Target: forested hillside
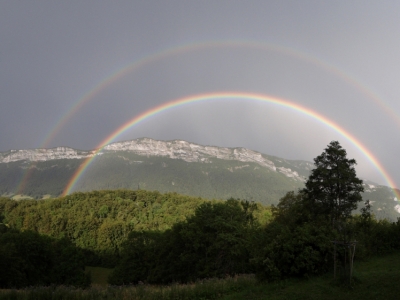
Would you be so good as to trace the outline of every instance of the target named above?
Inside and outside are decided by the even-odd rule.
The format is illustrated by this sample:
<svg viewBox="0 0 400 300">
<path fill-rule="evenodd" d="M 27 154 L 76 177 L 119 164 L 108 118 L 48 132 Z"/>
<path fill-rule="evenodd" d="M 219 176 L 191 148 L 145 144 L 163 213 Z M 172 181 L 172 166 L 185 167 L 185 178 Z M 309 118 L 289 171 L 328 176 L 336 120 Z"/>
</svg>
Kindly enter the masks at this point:
<svg viewBox="0 0 400 300">
<path fill-rule="evenodd" d="M 297 189 L 303 186 L 303 182 L 289 178 L 283 174 L 261 166 L 254 162 L 229 161 L 220 159 L 209 159 L 209 163 L 187 162 L 183 160 L 160 157 L 146 157 L 127 152 L 119 152 L 115 153 L 106 153 L 96 159 L 94 164 L 86 171 L 84 177 L 77 183 L 76 190 L 81 191 L 86 191 L 102 189 L 115 189 L 119 188 L 157 190 L 161 192 L 172 192 L 211 199 L 226 199 L 231 197 L 245 199 L 250 199 L 265 204 L 277 203 L 279 199 L 289 190 Z"/>
<path fill-rule="evenodd" d="M 24 231 L 30 230 L 56 238 L 66 238 L 82 249 L 90 250 L 107 260 L 107 264 L 113 264 L 118 256 L 122 243 L 131 231 L 164 231 L 174 224 L 185 220 L 193 214 L 196 208 L 207 200 L 200 198 L 186 196 L 175 193 L 166 193 L 152 192 L 141 190 L 134 191 L 124 190 L 103 190 L 84 193 L 80 192 L 61 198 L 37 200 L 24 200 L 18 201 L 5 198 L 0 198 L 0 221 L 13 228 Z M 264 224 L 270 215 L 270 210 L 258 204 L 259 210 L 256 215 Z"/>
</svg>

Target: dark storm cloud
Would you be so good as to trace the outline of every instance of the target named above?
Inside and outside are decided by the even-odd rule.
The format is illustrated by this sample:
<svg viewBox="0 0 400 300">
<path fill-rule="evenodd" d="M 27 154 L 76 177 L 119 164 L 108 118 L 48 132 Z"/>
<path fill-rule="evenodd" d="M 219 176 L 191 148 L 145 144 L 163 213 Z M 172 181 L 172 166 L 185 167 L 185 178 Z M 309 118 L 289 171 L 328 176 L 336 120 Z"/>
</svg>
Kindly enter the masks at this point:
<svg viewBox="0 0 400 300">
<path fill-rule="evenodd" d="M 151 61 L 103 89 L 72 115 L 48 146 L 65 145 L 81 149 L 92 149 L 120 126 L 137 115 L 162 103 L 190 95 L 218 91 L 239 91 L 265 94 L 290 100 L 319 113 L 339 125 L 365 145 L 400 186 L 397 155 L 400 149 L 400 141 L 397 137 L 400 129 L 400 87 L 397 81 L 400 64 L 400 37 L 399 4 L 391 1 L 337 1 L 333 2 L 297 1 L 74 1 L 63 2 L 42 1 L 2 1 L 0 5 L 0 151 L 40 147 L 62 117 L 86 94 L 115 72 L 153 53 L 194 42 L 233 40 L 251 41 L 291 49 L 291 52 L 245 47 L 199 48 Z M 333 139 L 339 139 L 351 155 L 357 158 L 362 175 L 385 184 L 378 171 L 352 143 L 327 126 L 293 110 L 280 108 L 270 104 L 247 101 L 216 102 L 183 106 L 149 119 L 119 137 L 125 139 L 146 136 L 159 139 L 184 139 L 198 143 L 226 146 L 241 146 L 287 158 L 312 160 Z M 327 66 L 334 66 L 343 73 L 334 72 Z"/>
</svg>

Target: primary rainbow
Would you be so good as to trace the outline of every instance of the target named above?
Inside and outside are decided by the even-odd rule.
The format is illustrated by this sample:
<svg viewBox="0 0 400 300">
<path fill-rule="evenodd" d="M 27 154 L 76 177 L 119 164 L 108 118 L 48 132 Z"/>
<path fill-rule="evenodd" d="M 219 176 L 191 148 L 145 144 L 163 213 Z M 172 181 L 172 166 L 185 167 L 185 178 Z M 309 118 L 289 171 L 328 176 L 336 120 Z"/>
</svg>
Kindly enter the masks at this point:
<svg viewBox="0 0 400 300">
<path fill-rule="evenodd" d="M 386 171 L 377 159 L 364 145 L 348 132 L 338 125 L 324 116 L 310 109 L 284 99 L 273 97 L 267 95 L 250 93 L 236 92 L 214 92 L 189 96 L 170 101 L 150 109 L 136 116 L 121 126 L 99 144 L 94 153 L 97 154 L 106 145 L 110 143 L 127 130 L 143 121 L 164 111 L 177 107 L 192 103 L 220 99 L 246 99 L 274 104 L 300 112 L 315 119 L 339 133 L 357 147 L 364 155 L 379 171 L 385 180 L 392 189 L 396 197 L 400 200 L 400 193 L 396 191 L 394 182 Z M 96 155 L 86 159 L 80 166 L 71 178 L 62 195 L 64 196 L 70 193 L 75 185 L 92 161 L 95 159 Z"/>
</svg>

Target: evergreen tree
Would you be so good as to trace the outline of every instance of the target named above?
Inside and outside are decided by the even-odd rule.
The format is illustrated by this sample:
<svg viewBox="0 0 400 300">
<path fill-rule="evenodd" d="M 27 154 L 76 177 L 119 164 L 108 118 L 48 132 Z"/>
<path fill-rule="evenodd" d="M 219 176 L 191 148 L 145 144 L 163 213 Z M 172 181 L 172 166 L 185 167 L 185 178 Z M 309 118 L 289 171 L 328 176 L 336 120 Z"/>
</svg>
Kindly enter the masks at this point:
<svg viewBox="0 0 400 300">
<path fill-rule="evenodd" d="M 332 141 L 321 155 L 315 158 L 314 161 L 316 168 L 312 170 L 311 174 L 306 182 L 306 186 L 303 190 L 313 208 L 315 215 L 324 216 L 334 225 L 346 220 L 351 214 L 352 210 L 357 209 L 357 203 L 362 200 L 361 192 L 364 192 L 363 183 L 356 175 L 355 167 L 356 162 L 353 158 L 348 160 L 346 150 L 342 148 L 338 141 Z"/>
</svg>

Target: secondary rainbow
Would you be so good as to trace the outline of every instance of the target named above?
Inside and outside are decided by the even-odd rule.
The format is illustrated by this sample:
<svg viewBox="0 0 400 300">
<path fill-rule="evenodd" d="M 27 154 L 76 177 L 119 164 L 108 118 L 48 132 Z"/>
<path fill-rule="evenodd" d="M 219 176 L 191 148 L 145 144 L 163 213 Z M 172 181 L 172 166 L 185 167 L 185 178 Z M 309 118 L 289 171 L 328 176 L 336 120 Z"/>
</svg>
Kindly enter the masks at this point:
<svg viewBox="0 0 400 300">
<path fill-rule="evenodd" d="M 400 193 L 396 191 L 394 182 L 375 156 L 359 141 L 348 132 L 337 124 L 320 114 L 310 109 L 284 99 L 273 97 L 267 95 L 250 93 L 234 92 L 217 92 L 213 93 L 208 93 L 189 96 L 170 101 L 150 109 L 136 116 L 118 128 L 110 135 L 99 144 L 94 153 L 97 154 L 106 145 L 112 142 L 120 135 L 129 129 L 143 121 L 162 112 L 166 111 L 173 108 L 197 102 L 210 101 L 221 99 L 244 99 L 269 103 L 274 104 L 300 112 L 315 119 L 336 131 L 356 146 L 371 163 L 376 167 L 393 191 L 395 196 L 400 200 Z M 71 178 L 64 191 L 62 196 L 68 195 L 72 190 L 91 162 L 95 159 L 96 155 L 86 159 L 80 166 Z"/>
<path fill-rule="evenodd" d="M 100 92 L 128 74 L 136 71 L 148 65 L 168 58 L 186 53 L 208 49 L 227 48 L 242 48 L 257 49 L 265 51 L 270 51 L 282 54 L 302 60 L 319 67 L 329 73 L 334 74 L 353 87 L 368 98 L 372 100 L 392 118 L 400 128 L 400 118 L 393 109 L 388 106 L 379 96 L 353 77 L 348 75 L 338 68 L 322 60 L 317 58 L 293 49 L 277 45 L 251 41 L 231 40 L 225 41 L 211 41 L 199 42 L 181 45 L 165 49 L 146 56 L 130 64 L 119 69 L 104 79 L 92 89 L 87 92 L 84 96 L 76 101 L 72 106 L 58 121 L 51 129 L 46 136 L 41 147 L 45 148 L 65 124 L 69 121 L 71 117 L 85 105 L 97 96 Z"/>
</svg>

